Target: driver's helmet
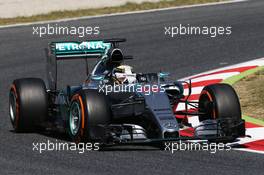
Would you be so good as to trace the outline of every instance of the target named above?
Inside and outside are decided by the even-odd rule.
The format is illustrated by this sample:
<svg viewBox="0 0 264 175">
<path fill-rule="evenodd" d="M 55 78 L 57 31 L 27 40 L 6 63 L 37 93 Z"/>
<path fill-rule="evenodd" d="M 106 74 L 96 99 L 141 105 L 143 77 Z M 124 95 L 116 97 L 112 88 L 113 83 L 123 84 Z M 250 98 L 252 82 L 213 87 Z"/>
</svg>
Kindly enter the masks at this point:
<svg viewBox="0 0 264 175">
<path fill-rule="evenodd" d="M 127 65 L 121 65 L 113 69 L 113 78 L 115 83 L 120 84 L 131 84 L 136 83 L 136 74 L 132 72 L 132 67 Z"/>
</svg>

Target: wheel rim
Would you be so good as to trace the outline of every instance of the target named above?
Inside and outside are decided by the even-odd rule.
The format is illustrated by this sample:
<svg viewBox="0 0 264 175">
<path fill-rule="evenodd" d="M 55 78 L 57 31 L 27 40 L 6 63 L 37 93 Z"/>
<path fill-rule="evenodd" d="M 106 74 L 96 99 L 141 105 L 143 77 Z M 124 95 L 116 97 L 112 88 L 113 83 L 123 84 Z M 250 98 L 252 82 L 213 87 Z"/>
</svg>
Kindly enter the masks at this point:
<svg viewBox="0 0 264 175">
<path fill-rule="evenodd" d="M 17 103 L 16 102 L 16 97 L 13 91 L 11 91 L 9 99 L 9 110 L 11 122 L 13 123 L 15 122 L 16 114 Z"/>
<path fill-rule="evenodd" d="M 72 135 L 76 135 L 78 132 L 80 127 L 81 121 L 81 112 L 79 103 L 77 103 L 76 101 L 72 103 L 70 110 L 70 119 L 69 117 L 70 130 L 72 134 Z"/>
</svg>

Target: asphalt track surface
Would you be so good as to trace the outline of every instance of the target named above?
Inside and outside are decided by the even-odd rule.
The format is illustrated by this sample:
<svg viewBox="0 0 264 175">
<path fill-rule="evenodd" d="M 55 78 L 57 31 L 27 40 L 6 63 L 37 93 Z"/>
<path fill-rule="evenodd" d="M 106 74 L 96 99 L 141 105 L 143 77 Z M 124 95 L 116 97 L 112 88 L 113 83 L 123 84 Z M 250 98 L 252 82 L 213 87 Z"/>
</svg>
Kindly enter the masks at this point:
<svg viewBox="0 0 264 175">
<path fill-rule="evenodd" d="M 49 41 L 75 39 L 64 36 L 50 36 L 41 38 L 32 35 L 32 26 L 0 29 L 0 86 L 1 92 L 0 111 L 1 115 L 0 130 L 0 174 L 124 174 L 254 174 L 263 174 L 264 170 L 263 164 L 264 156 L 259 154 L 236 151 L 220 151 L 214 154 L 203 151 L 179 151 L 173 154 L 166 151 L 156 150 L 150 147 L 135 147 L 115 148 L 108 151 L 79 153 L 68 151 L 51 151 L 40 154 L 32 151 L 32 142 L 47 142 L 47 138 L 55 143 L 56 139 L 50 135 L 36 134 L 13 134 L 8 114 L 8 93 L 10 85 L 13 79 L 24 77 L 38 77 L 45 78 L 45 58 L 43 50 Z M 101 30 L 100 38 L 123 37 L 127 38 L 125 53 L 134 55 L 135 59 L 127 62 L 134 66 L 136 71 L 149 72 L 162 70 L 171 72 L 173 80 L 179 78 L 211 69 L 245 61 L 264 56 L 264 0 L 246 2 L 214 6 L 172 10 L 149 13 L 100 18 L 61 23 L 59 25 L 88 26 L 100 26 Z M 233 27 L 232 36 L 212 38 L 203 36 L 193 36 L 170 38 L 164 35 L 164 26 L 178 25 L 179 23 L 197 25 L 229 25 Z M 83 65 L 72 62 L 62 65 L 61 83 L 75 83 L 84 77 Z M 60 136 L 58 141 L 64 141 Z"/>
</svg>

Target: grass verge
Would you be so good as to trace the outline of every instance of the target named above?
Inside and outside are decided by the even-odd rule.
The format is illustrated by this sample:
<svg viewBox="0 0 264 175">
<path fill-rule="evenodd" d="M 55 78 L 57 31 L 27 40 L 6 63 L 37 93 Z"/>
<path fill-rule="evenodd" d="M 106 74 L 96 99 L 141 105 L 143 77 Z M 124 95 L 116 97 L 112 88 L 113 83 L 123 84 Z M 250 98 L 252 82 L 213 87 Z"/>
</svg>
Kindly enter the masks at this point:
<svg viewBox="0 0 264 175">
<path fill-rule="evenodd" d="M 0 18 L 0 25 L 5 25 L 19 23 L 24 23 L 42 21 L 54 20 L 58 19 L 69 18 L 85 16 L 92 16 L 106 14 L 119 13 L 121 12 L 136 11 L 154 9 L 171 7 L 183 5 L 188 5 L 206 3 L 215 2 L 226 1 L 224 0 L 162 0 L 164 1 L 154 3 L 150 2 L 145 2 L 140 4 L 134 3 L 128 3 L 124 5 L 116 7 L 108 7 L 96 9 L 85 9 L 73 11 L 57 11 L 46 14 L 40 15 L 36 15 L 28 17 L 6 18 Z"/>
<path fill-rule="evenodd" d="M 239 81 L 233 85 L 240 99 L 243 115 L 248 116 L 264 121 L 264 106 L 263 108 L 264 102 L 264 70 L 262 66 L 262 69 L 254 73 L 243 78 Z"/>
</svg>

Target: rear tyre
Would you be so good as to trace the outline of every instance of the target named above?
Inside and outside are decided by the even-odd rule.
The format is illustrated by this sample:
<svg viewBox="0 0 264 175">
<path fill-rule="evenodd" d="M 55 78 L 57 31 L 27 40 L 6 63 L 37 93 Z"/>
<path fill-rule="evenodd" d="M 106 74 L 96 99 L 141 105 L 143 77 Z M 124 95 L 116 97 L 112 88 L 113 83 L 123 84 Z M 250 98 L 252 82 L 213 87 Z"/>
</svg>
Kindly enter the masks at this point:
<svg viewBox="0 0 264 175">
<path fill-rule="evenodd" d="M 233 87 L 227 84 L 215 84 L 204 87 L 201 93 L 199 100 L 199 111 L 205 114 L 199 116 L 199 120 L 201 121 L 209 119 L 215 119 L 215 120 L 219 119 L 224 122 L 223 124 L 225 132 L 227 135 L 231 135 L 235 137 L 242 136 L 246 135 L 245 134 L 245 127 L 244 120 L 241 119 L 241 109 L 239 99 Z"/>
<path fill-rule="evenodd" d="M 96 141 L 98 140 L 101 141 L 104 133 L 101 133 L 100 127 L 97 125 L 105 125 L 109 124 L 111 120 L 111 116 L 110 107 L 106 98 L 105 95 L 100 93 L 96 90 L 86 89 L 87 90 L 82 90 L 76 94 L 72 96 L 71 102 L 68 121 L 67 122 L 67 126 L 68 132 L 73 141 L 77 143 L 81 142 Z"/>
<path fill-rule="evenodd" d="M 36 131 L 39 125 L 46 120 L 47 115 L 48 101 L 45 84 L 42 79 L 34 78 L 24 78 L 20 79 L 14 80 L 10 90 L 9 97 L 9 107 L 10 119 L 13 126 L 15 132 L 31 132 Z"/>
</svg>

